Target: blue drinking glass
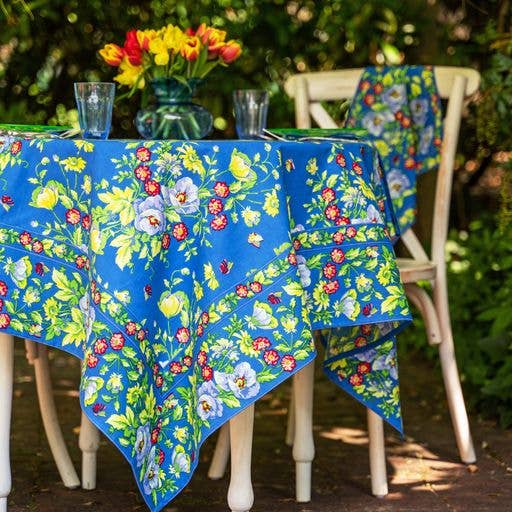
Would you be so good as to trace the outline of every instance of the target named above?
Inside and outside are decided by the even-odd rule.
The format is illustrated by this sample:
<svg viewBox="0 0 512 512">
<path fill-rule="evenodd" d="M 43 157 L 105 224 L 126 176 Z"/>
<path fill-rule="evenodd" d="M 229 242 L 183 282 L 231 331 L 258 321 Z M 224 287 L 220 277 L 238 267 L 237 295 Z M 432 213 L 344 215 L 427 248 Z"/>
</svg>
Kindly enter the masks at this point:
<svg viewBox="0 0 512 512">
<path fill-rule="evenodd" d="M 74 84 L 74 89 L 78 112 L 79 122 L 83 138 L 96 139 L 107 139 L 111 128 L 112 111 L 115 94 L 115 84 L 106 82 L 78 82 Z"/>
</svg>

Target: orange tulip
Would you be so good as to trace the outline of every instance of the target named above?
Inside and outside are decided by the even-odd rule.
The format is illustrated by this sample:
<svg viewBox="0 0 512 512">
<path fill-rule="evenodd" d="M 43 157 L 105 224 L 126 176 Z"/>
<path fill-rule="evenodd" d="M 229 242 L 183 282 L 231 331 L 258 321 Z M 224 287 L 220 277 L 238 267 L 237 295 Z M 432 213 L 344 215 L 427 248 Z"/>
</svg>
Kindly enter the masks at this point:
<svg viewBox="0 0 512 512">
<path fill-rule="evenodd" d="M 137 40 L 142 50 L 148 51 L 149 49 L 149 45 L 151 41 L 152 40 L 157 37 L 157 33 L 156 30 L 150 29 L 152 30 L 137 30 L 136 34 L 137 36 Z"/>
<path fill-rule="evenodd" d="M 219 49 L 219 54 L 224 63 L 229 64 L 236 60 L 241 54 L 242 50 L 240 44 L 234 40 L 230 40 Z"/>
<path fill-rule="evenodd" d="M 115 44 L 111 43 L 112 44 L 106 44 L 99 52 L 100 56 L 103 58 L 106 63 L 110 65 L 115 67 L 119 66 L 123 58 L 124 54 L 124 49 Z"/>
<path fill-rule="evenodd" d="M 194 61 L 198 58 L 201 48 L 201 42 L 198 36 L 189 36 L 186 40 L 181 48 L 181 54 L 186 60 L 190 61 Z"/>
</svg>

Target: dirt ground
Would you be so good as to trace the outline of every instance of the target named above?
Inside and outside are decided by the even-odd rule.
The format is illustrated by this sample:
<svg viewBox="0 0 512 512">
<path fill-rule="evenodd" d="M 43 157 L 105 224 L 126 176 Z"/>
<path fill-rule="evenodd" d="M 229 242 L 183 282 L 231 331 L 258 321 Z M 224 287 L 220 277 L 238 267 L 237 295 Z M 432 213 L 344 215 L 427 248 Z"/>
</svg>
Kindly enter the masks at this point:
<svg viewBox="0 0 512 512">
<path fill-rule="evenodd" d="M 289 385 L 285 384 L 258 402 L 256 410 L 253 456 L 254 512 L 405 512 L 414 511 L 443 512 L 512 512 L 512 431 L 503 431 L 491 422 L 472 417 L 472 429 L 478 457 L 477 465 L 469 468 L 459 463 L 439 373 L 429 361 L 402 358 L 400 369 L 405 436 L 403 442 L 392 429 L 387 429 L 387 461 L 390 492 L 386 498 L 376 500 L 370 494 L 365 410 L 317 372 L 314 429 L 317 455 L 314 464 L 312 502 L 307 504 L 296 504 L 294 500 L 294 467 L 290 449 L 284 442 Z M 13 489 L 9 499 L 9 512 L 103 512 L 148 510 L 139 493 L 128 465 L 119 452 L 103 437 L 98 456 L 98 483 L 95 491 L 67 490 L 61 483 L 47 444 L 38 409 L 32 368 L 25 361 L 23 343 L 18 343 L 16 351 L 15 386 L 11 450 Z M 75 466 L 79 467 L 78 433 L 80 418 L 77 390 L 79 370 L 78 360 L 55 350 L 52 354 L 52 368 L 55 391 L 61 423 Z M 227 477 L 219 481 L 211 481 L 205 478 L 215 437 L 207 441 L 201 453 L 199 466 L 189 486 L 165 508 L 165 512 L 226 512 Z"/>
</svg>

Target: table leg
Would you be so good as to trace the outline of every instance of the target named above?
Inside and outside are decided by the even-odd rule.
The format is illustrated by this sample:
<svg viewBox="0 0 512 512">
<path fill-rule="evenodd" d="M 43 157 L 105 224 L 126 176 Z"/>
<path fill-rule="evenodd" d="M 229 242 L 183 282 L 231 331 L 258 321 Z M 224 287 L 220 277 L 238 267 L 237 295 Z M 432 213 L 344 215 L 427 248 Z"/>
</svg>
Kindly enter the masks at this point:
<svg viewBox="0 0 512 512">
<path fill-rule="evenodd" d="M 221 479 L 224 476 L 229 458 L 230 446 L 230 441 L 229 422 L 226 422 L 220 429 L 214 453 L 208 472 L 208 477 L 213 480 Z"/>
<path fill-rule="evenodd" d="M 79 440 L 79 446 L 82 452 L 82 489 L 92 490 L 96 488 L 96 476 L 97 466 L 96 461 L 97 451 L 99 447 L 99 431 L 90 421 L 84 412 L 82 412 Z"/>
<path fill-rule="evenodd" d="M 12 335 L 1 333 L 0 336 L 0 512 L 7 512 L 7 499 L 11 489 L 10 450 L 10 427 L 12 403 L 13 376 L 14 354 L 14 339 Z"/>
<path fill-rule="evenodd" d="M 386 464 L 385 450 L 384 429 L 383 421 L 381 417 L 371 410 L 367 409 L 368 430 L 369 438 L 369 451 L 370 467 L 372 494 L 377 497 L 383 497 L 388 494 L 388 490 Z"/>
<path fill-rule="evenodd" d="M 228 494 L 228 503 L 229 507 L 232 512 L 248 512 L 251 508 L 254 501 L 254 497 L 251 479 L 251 469 L 252 441 L 254 414 L 254 405 L 251 405 L 230 420 L 231 456 L 231 476 Z"/>
</svg>

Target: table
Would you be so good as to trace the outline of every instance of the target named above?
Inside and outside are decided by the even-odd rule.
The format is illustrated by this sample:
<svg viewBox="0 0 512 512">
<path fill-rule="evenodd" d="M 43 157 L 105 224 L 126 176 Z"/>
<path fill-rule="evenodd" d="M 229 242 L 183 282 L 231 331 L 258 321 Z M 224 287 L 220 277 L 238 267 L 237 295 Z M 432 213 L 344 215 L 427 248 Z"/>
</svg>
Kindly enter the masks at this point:
<svg viewBox="0 0 512 512">
<path fill-rule="evenodd" d="M 196 467 L 201 444 L 213 431 L 315 358 L 312 330 L 338 327 L 337 336 L 325 336 L 326 354 L 323 368 L 329 378 L 401 431 L 394 335 L 411 319 L 392 248 L 395 226 L 386 189 L 372 145 L 360 140 L 310 142 L 222 141 L 98 141 L 3 137 L 0 141 L 0 305 L 0 330 L 65 350 L 83 360 L 80 394 L 81 406 L 89 418 L 121 451 L 130 464 L 148 508 L 158 511 L 186 485 Z"/>
</svg>

